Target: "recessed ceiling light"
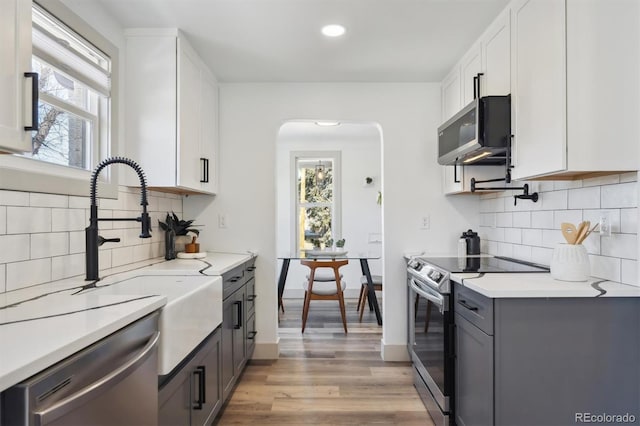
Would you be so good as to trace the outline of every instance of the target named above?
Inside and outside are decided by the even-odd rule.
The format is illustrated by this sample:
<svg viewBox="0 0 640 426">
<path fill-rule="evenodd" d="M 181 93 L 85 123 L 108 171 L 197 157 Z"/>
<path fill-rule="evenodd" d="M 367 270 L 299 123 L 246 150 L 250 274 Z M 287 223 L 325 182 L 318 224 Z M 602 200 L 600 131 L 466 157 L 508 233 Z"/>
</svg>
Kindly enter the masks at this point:
<svg viewBox="0 0 640 426">
<path fill-rule="evenodd" d="M 315 124 L 319 126 L 335 126 L 340 125 L 340 122 L 338 121 L 316 121 Z"/>
<path fill-rule="evenodd" d="M 323 34 L 328 37 L 337 37 L 342 36 L 345 32 L 346 31 L 344 26 L 336 24 L 330 24 L 332 25 L 327 25 L 321 28 L 322 34 Z"/>
</svg>

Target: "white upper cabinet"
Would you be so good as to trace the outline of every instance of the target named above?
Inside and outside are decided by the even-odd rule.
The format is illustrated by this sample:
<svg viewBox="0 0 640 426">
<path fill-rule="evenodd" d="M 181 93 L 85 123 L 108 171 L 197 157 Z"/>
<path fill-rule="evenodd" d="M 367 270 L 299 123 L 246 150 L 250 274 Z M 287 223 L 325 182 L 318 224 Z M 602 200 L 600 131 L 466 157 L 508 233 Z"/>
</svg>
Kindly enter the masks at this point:
<svg viewBox="0 0 640 426">
<path fill-rule="evenodd" d="M 482 59 L 481 44 L 478 42 L 472 47 L 462 59 L 460 63 L 461 86 L 462 98 L 462 108 L 479 96 L 476 92 L 476 81 L 482 71 Z"/>
<path fill-rule="evenodd" d="M 517 0 L 512 3 L 512 127 L 514 135 L 514 162 L 513 177 L 517 179 L 542 178 L 568 179 L 639 169 L 638 141 L 640 137 L 640 95 L 640 2 L 623 0 Z"/>
<path fill-rule="evenodd" d="M 3 0 L 1 4 L 0 21 L 0 92 L 2 98 L 0 102 L 0 151 L 11 152 L 31 152 L 31 131 L 24 129 L 38 123 L 32 123 L 32 96 L 37 96 L 37 87 L 34 95 L 32 91 L 32 77 L 25 77 L 25 72 L 31 71 L 31 0 Z"/>
<path fill-rule="evenodd" d="M 460 72 L 459 67 L 455 67 L 444 79 L 441 84 L 442 117 L 442 122 L 446 121 L 462 109 L 462 104 Z"/>
<path fill-rule="evenodd" d="M 511 64 L 510 47 L 511 43 L 510 24 L 510 10 L 506 8 L 491 25 L 483 35 L 481 39 L 482 63 L 481 92 L 481 96 L 496 95 L 507 95 L 511 93 Z"/>
<path fill-rule="evenodd" d="M 218 133 L 217 104 L 217 82 L 181 32 L 174 29 L 133 29 L 126 32 L 126 153 L 140 164 L 146 173 L 148 186 L 161 190 L 184 193 L 213 193 L 217 192 L 216 171 L 216 154 Z"/>
</svg>

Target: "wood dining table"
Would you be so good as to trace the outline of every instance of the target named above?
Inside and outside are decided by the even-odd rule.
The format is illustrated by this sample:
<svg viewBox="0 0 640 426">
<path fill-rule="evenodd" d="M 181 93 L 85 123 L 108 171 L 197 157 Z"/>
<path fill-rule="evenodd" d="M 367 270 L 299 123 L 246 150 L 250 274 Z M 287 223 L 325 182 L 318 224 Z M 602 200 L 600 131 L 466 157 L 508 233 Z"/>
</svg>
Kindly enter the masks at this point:
<svg viewBox="0 0 640 426">
<path fill-rule="evenodd" d="M 282 297 L 291 260 L 309 259 L 322 260 L 322 259 L 329 260 L 339 259 L 358 260 L 360 264 L 362 275 L 366 277 L 368 292 L 368 301 L 370 309 L 374 309 L 378 325 L 382 325 L 382 318 L 368 261 L 380 259 L 382 257 L 362 254 L 353 254 L 331 253 L 330 251 L 318 253 L 314 250 L 312 254 L 304 250 L 304 252 L 291 255 L 278 256 L 278 260 L 282 260 L 282 264 L 278 282 L 278 309 L 282 308 Z"/>
</svg>

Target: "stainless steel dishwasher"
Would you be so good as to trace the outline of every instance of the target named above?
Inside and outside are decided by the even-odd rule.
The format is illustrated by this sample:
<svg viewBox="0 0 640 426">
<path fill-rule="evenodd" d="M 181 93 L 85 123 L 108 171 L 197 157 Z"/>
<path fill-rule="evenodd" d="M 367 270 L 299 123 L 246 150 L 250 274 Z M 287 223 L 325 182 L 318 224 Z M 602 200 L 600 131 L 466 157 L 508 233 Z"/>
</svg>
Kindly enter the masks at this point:
<svg viewBox="0 0 640 426">
<path fill-rule="evenodd" d="M 5 391 L 2 395 L 2 426 L 25 425 L 33 426 L 48 425 L 106 425 L 156 425 L 158 412 L 157 368 L 158 315 L 157 311 L 122 329 L 27 380 Z"/>
</svg>

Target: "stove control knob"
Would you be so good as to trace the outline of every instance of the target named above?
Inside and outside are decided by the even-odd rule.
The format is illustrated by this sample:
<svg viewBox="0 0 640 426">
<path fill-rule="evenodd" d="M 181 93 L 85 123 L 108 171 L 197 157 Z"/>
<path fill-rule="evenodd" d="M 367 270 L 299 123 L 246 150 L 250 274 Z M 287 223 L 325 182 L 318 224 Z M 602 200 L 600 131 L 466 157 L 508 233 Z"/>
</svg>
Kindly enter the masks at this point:
<svg viewBox="0 0 640 426">
<path fill-rule="evenodd" d="M 442 274 L 441 273 L 437 271 L 433 271 L 432 275 L 432 279 L 437 282 L 442 278 Z"/>
</svg>

